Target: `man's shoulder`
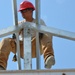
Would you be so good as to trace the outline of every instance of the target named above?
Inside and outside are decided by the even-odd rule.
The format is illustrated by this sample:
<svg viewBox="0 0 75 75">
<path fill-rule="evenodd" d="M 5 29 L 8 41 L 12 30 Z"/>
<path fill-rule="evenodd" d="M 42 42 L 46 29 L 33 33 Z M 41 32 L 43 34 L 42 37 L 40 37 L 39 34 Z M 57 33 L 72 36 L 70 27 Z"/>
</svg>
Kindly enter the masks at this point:
<svg viewBox="0 0 75 75">
<path fill-rule="evenodd" d="M 24 20 L 18 21 L 18 25 L 19 24 L 26 22 L 25 18 Z"/>
<path fill-rule="evenodd" d="M 40 19 L 40 21 L 45 21 L 42 19 Z M 32 20 L 35 21 L 36 21 L 36 19 Z"/>
<path fill-rule="evenodd" d="M 40 24 L 46 26 L 46 25 L 43 19 L 40 19 Z M 33 21 L 35 24 L 37 20 L 35 19 Z"/>
</svg>

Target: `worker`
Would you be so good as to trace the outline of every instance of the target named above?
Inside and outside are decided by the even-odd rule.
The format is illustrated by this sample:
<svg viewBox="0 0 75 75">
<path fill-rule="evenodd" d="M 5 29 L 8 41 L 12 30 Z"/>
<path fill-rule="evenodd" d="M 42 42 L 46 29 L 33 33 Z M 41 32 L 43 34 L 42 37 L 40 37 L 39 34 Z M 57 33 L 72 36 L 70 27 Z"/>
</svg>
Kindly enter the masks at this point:
<svg viewBox="0 0 75 75">
<path fill-rule="evenodd" d="M 55 59 L 53 47 L 52 42 L 52 35 L 50 34 L 43 34 L 41 32 L 39 36 L 40 40 L 40 44 L 41 48 L 40 49 L 40 54 L 43 54 L 44 58 L 45 68 L 49 69 L 50 68 L 55 64 Z M 7 63 L 10 52 L 14 52 L 12 53 L 16 54 L 16 41 L 15 40 L 17 39 L 11 38 L 4 38 L 0 43 L 0 70 L 6 70 L 7 67 Z M 36 19 L 33 18 L 33 11 L 36 10 L 34 6 L 31 2 L 23 0 L 25 1 L 21 2 L 20 6 L 19 11 L 24 19 L 24 20 L 19 23 L 25 22 L 29 22 L 36 23 Z M 33 29 L 31 33 L 32 37 L 32 41 L 31 39 L 32 47 L 32 58 L 35 58 L 36 56 L 36 39 L 35 35 L 36 33 Z M 20 33 L 19 31 L 20 41 L 20 54 L 21 58 L 24 58 L 24 54 L 22 53 L 24 53 L 23 42 L 23 29 L 21 29 Z M 40 21 L 40 25 L 42 25 L 46 26 L 45 22 L 41 19 Z"/>
</svg>

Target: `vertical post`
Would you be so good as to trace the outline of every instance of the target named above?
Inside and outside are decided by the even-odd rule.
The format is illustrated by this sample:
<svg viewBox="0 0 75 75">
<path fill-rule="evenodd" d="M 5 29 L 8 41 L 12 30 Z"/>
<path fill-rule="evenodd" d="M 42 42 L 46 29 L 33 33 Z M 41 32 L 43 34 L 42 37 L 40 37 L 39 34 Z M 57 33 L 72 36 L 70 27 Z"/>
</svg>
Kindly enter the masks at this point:
<svg viewBox="0 0 75 75">
<path fill-rule="evenodd" d="M 25 27 L 24 30 L 24 70 L 31 70 L 32 68 L 32 58 L 31 45 L 31 30 L 27 27 Z"/>
<path fill-rule="evenodd" d="M 18 26 L 18 22 L 17 11 L 17 4 L 16 0 L 12 0 L 13 10 L 12 9 L 13 13 L 13 22 L 15 26 Z M 16 44 L 17 48 L 16 46 L 17 50 L 17 52 L 18 58 L 17 56 L 18 62 L 18 67 L 20 71 L 21 69 L 21 65 L 20 54 L 20 50 L 19 37 L 19 33 L 17 31 L 16 36 Z"/>
<path fill-rule="evenodd" d="M 40 69 L 40 47 L 39 38 L 39 34 L 40 33 L 36 32 L 36 56 L 37 58 L 36 59 L 37 69 Z M 36 20 L 37 28 L 40 28 L 40 0 L 35 0 L 35 5 L 36 3 L 35 7 L 36 5 Z"/>
<path fill-rule="evenodd" d="M 13 11 L 12 9 L 13 13 L 13 21 L 14 25 L 18 26 L 16 25 L 18 25 L 18 21 L 17 10 L 17 4 L 16 0 L 12 0 L 12 3 L 13 7 L 12 5 L 13 9 L 12 7 Z"/>
</svg>

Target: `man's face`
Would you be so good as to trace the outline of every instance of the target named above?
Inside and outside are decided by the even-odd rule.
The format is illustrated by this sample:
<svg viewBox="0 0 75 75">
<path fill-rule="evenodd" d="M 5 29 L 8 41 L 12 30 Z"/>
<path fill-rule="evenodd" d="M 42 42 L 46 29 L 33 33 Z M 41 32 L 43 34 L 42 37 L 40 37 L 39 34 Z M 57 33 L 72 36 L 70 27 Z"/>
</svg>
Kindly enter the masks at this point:
<svg viewBox="0 0 75 75">
<path fill-rule="evenodd" d="M 32 17 L 32 15 L 33 9 L 29 8 L 19 11 L 21 12 L 23 18 L 28 19 L 26 18 Z"/>
</svg>

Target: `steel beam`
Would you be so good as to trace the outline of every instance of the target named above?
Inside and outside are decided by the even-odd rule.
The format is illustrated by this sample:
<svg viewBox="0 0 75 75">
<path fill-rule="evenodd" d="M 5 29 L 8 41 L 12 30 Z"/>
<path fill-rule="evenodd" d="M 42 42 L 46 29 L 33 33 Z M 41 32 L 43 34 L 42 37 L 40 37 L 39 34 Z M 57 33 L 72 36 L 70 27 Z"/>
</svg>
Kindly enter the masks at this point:
<svg viewBox="0 0 75 75">
<path fill-rule="evenodd" d="M 40 69 L 40 62 L 41 64 L 40 59 L 40 47 L 39 36 L 39 32 L 36 32 L 36 68 L 39 69 Z M 35 14 L 36 17 L 36 21 L 37 27 L 39 30 L 40 26 L 40 3 L 41 5 L 40 0 L 35 0 L 36 12 L 36 16 Z"/>
<path fill-rule="evenodd" d="M 56 69 L 52 70 L 15 70 L 11 71 L 7 70 L 8 71 L 2 70 L 0 70 L 0 75 L 75 75 L 75 69 Z"/>
<path fill-rule="evenodd" d="M 25 27 L 24 30 L 24 70 L 31 70 L 32 68 L 32 53 L 31 48 L 32 50 L 31 45 L 31 29 L 27 27 Z"/>
<path fill-rule="evenodd" d="M 26 27 L 26 25 L 30 28 L 38 32 L 49 34 L 53 34 L 51 35 L 54 36 L 66 39 L 75 41 L 75 32 L 68 31 L 56 28 L 52 27 L 49 26 L 49 27 L 41 25 L 40 24 L 40 28 L 38 29 L 35 23 L 26 22 L 24 23 L 23 23 L 17 26 L 17 27 L 12 25 L 12 26 L 9 27 L 4 29 L 0 30 L 0 37 L 4 37 L 5 36 L 10 35 L 16 32 L 19 32 L 20 30 L 21 29 L 25 27 Z"/>
<path fill-rule="evenodd" d="M 17 50 L 17 53 L 18 57 L 17 55 L 18 65 L 18 69 L 21 70 L 21 66 L 20 53 L 20 49 L 19 36 L 19 32 L 15 33 L 16 35 L 16 44 L 17 48 L 16 46 Z M 13 10 L 12 9 L 13 13 L 13 24 L 16 26 L 18 26 L 18 22 L 17 9 L 17 4 L 16 0 L 12 0 Z"/>
</svg>

